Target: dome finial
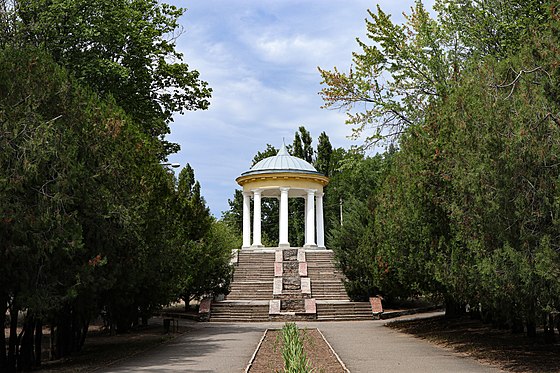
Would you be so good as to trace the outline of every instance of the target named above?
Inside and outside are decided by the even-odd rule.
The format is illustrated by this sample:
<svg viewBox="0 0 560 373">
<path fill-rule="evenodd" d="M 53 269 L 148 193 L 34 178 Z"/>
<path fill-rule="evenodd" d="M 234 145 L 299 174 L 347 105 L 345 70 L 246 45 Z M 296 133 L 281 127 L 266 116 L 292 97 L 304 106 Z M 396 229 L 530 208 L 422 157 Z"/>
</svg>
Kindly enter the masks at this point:
<svg viewBox="0 0 560 373">
<path fill-rule="evenodd" d="M 279 156 L 289 156 L 290 154 L 288 152 L 286 147 L 284 137 L 283 139 L 282 145 L 281 147 L 277 154 Z"/>
</svg>

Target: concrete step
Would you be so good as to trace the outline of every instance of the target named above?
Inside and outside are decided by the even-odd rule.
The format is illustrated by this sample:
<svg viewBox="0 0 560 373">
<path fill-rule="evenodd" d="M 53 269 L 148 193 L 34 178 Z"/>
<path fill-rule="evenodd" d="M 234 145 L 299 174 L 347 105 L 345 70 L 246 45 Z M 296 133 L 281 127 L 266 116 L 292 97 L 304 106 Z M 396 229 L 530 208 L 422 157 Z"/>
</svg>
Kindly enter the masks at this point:
<svg viewBox="0 0 560 373">
<path fill-rule="evenodd" d="M 272 287 L 245 287 L 237 285 L 238 286 L 234 287 L 230 290 L 230 294 L 240 292 L 248 293 L 246 292 L 252 292 L 256 294 L 263 293 L 269 293 L 271 296 L 273 291 Z"/>
<path fill-rule="evenodd" d="M 236 294 L 232 294 L 234 295 L 229 295 L 225 297 L 225 299 L 234 301 L 237 300 L 248 300 L 246 301 L 255 300 L 269 300 L 273 297 L 272 296 L 271 294 L 256 294 L 250 295 Z M 321 299 L 326 299 L 323 297 L 321 297 Z M 340 299 L 343 300 L 345 299 Z"/>
<path fill-rule="evenodd" d="M 351 299 L 347 296 L 339 295 L 341 296 L 326 295 L 316 294 L 312 294 L 312 297 L 316 299 L 317 300 L 332 300 L 347 301 Z"/>
<path fill-rule="evenodd" d="M 271 296 L 273 292 L 273 288 L 261 288 L 241 287 L 236 287 L 231 290 L 229 294 L 245 293 L 245 294 L 249 293 L 248 296 L 252 295 L 265 294 L 269 296 Z"/>
<path fill-rule="evenodd" d="M 235 276 L 234 274 L 233 281 L 238 282 L 268 282 L 272 283 L 275 277 L 271 276 L 256 276 L 258 275 L 252 276 Z"/>
<path fill-rule="evenodd" d="M 227 322 L 250 321 L 268 321 L 268 313 L 269 307 L 267 303 L 259 304 L 250 304 L 228 303 L 223 303 L 217 302 L 212 304 L 210 321 L 215 322 Z"/>
<path fill-rule="evenodd" d="M 351 302 L 329 303 L 323 303 L 317 302 L 317 320 L 320 321 L 354 320 L 371 320 L 373 317 L 370 304 L 367 302 Z"/>
</svg>

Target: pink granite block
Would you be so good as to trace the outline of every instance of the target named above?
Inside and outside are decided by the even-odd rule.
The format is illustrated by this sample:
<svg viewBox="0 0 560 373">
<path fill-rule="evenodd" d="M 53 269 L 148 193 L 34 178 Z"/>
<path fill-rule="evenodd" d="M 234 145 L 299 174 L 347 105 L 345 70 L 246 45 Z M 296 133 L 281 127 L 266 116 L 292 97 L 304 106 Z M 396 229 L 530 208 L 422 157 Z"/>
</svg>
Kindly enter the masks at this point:
<svg viewBox="0 0 560 373">
<path fill-rule="evenodd" d="M 275 262 L 282 262 L 283 260 L 283 251 L 281 250 L 277 250 L 275 253 Z"/>
<path fill-rule="evenodd" d="M 375 314 L 383 313 L 382 300 L 382 298 L 380 297 L 372 297 L 370 298 L 369 298 L 372 309 L 372 313 Z"/>
<path fill-rule="evenodd" d="M 310 278 L 307 277 L 303 278 L 302 276 L 301 281 L 301 293 L 304 294 L 311 294 L 311 283 Z"/>
<path fill-rule="evenodd" d="M 304 249 L 298 249 L 297 258 L 299 262 L 306 262 L 306 258 L 305 251 Z"/>
<path fill-rule="evenodd" d="M 276 277 L 275 279 L 274 277 L 273 290 L 273 295 L 277 295 L 282 294 L 282 277 Z"/>
<path fill-rule="evenodd" d="M 307 277 L 308 274 L 307 269 L 307 262 L 300 262 L 299 265 L 299 275 L 302 277 Z"/>
<path fill-rule="evenodd" d="M 278 314 L 280 314 L 281 305 L 281 301 L 279 300 L 270 300 L 269 305 L 269 314 L 273 315 Z"/>
<path fill-rule="evenodd" d="M 312 299 L 305 299 L 305 313 L 308 314 L 316 314 L 316 302 L 314 298 L 310 298 Z"/>
<path fill-rule="evenodd" d="M 281 262 L 275 262 L 274 265 L 274 276 L 277 277 L 281 277 L 283 274 L 283 263 Z"/>
<path fill-rule="evenodd" d="M 200 314 L 209 313 L 210 311 L 212 299 L 211 297 L 205 297 L 207 298 L 203 298 L 199 306 L 199 312 Z"/>
</svg>

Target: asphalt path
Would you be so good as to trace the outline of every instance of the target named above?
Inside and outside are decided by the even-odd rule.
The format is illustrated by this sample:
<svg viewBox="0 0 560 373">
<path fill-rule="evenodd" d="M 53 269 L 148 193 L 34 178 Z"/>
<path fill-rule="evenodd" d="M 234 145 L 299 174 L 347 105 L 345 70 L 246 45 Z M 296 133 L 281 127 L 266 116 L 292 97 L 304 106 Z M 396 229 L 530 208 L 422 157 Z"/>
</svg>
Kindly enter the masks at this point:
<svg viewBox="0 0 560 373">
<path fill-rule="evenodd" d="M 385 327 L 386 321 L 346 321 L 341 322 L 297 322 L 299 327 L 319 328 L 351 373 L 388 372 L 467 372 L 471 373 L 486 372 L 500 372 L 500 370 L 480 363 L 473 359 L 433 345 L 425 341 Z M 222 373 L 243 372 L 264 332 L 268 328 L 281 328 L 284 323 L 199 323 L 182 321 L 180 327 L 184 333 L 173 340 L 143 353 L 121 361 L 99 370 L 106 373 L 139 372 L 215 372 Z"/>
</svg>

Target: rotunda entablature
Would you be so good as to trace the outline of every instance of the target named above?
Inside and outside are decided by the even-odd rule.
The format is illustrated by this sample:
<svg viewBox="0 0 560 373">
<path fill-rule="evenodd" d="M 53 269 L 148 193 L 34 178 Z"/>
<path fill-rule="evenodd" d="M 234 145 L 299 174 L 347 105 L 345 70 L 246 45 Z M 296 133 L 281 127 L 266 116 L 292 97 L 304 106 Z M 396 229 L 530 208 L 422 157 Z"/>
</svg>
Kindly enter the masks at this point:
<svg viewBox="0 0 560 373">
<path fill-rule="evenodd" d="M 262 189 L 262 193 L 263 197 L 276 197 L 280 196 L 280 192 L 279 188 L 284 187 L 290 188 L 289 193 L 289 197 L 304 197 L 306 189 L 314 189 L 319 192 L 323 192 L 323 187 L 328 184 L 328 178 L 319 174 L 312 175 L 308 174 L 287 173 L 274 173 L 253 175 L 241 176 L 236 179 L 237 183 L 243 187 L 243 191 L 248 192 L 257 189 Z"/>
</svg>

